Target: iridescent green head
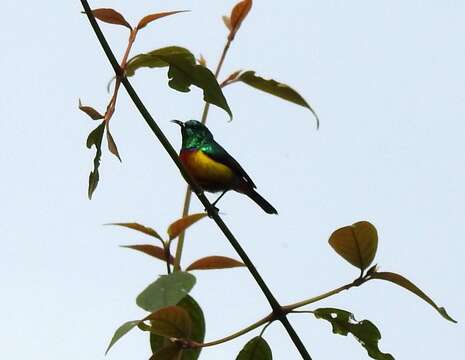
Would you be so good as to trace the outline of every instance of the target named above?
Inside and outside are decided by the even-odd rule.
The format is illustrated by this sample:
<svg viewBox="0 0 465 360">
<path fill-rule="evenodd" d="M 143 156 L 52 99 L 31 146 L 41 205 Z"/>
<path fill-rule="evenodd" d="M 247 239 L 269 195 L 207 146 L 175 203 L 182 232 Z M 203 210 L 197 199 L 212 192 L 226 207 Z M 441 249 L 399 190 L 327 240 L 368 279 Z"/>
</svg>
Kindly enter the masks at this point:
<svg viewBox="0 0 465 360">
<path fill-rule="evenodd" d="M 181 126 L 182 140 L 182 149 L 193 148 L 200 148 L 209 144 L 210 144 L 213 139 L 213 136 L 206 126 L 200 122 L 196 120 L 191 120 L 184 122 L 184 123 L 178 120 L 173 120 L 171 121 Z"/>
</svg>

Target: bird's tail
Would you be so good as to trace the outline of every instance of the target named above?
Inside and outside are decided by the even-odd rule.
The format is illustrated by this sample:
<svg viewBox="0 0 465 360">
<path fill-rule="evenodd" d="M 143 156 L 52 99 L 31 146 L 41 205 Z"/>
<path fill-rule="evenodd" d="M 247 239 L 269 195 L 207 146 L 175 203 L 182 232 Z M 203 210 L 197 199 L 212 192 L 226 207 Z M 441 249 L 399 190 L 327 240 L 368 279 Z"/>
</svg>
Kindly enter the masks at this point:
<svg viewBox="0 0 465 360">
<path fill-rule="evenodd" d="M 257 192 L 254 189 L 250 188 L 245 194 L 248 196 L 263 209 L 266 213 L 271 214 L 278 214 L 277 210 L 266 200 Z"/>
</svg>

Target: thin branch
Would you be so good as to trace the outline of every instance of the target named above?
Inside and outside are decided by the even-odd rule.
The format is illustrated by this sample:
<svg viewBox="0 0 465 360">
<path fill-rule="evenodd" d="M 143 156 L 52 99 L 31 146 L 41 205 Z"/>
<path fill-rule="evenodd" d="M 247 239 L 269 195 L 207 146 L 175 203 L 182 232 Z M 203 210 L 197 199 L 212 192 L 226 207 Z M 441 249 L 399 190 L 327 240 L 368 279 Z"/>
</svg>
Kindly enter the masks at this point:
<svg viewBox="0 0 465 360">
<path fill-rule="evenodd" d="M 192 348 L 207 347 L 217 345 L 232 340 L 245 334 L 265 324 L 259 335 L 262 336 L 266 329 L 275 321 L 280 319 L 280 315 L 272 312 L 271 314 L 236 332 L 230 335 L 217 340 L 204 343 L 199 343 L 192 341 L 188 341 L 186 344 L 187 347 Z M 324 299 L 337 294 L 344 290 L 359 286 L 371 279 L 367 276 L 362 279 L 358 278 L 351 283 L 344 285 L 333 290 L 317 296 L 292 304 L 286 306 L 282 306 L 282 309 L 285 314 L 312 314 L 315 312 L 311 310 L 295 310 L 295 309 Z"/>
<path fill-rule="evenodd" d="M 208 347 L 224 343 L 228 341 L 232 340 L 245 334 L 265 324 L 267 324 L 265 328 L 273 321 L 272 316 L 273 315 L 269 315 L 265 317 L 256 322 L 249 326 L 233 334 L 217 340 L 205 343 L 198 343 L 192 342 L 189 347 L 195 348 L 204 347 Z"/>
<path fill-rule="evenodd" d="M 361 278 L 356 278 L 353 282 L 342 286 L 335 289 L 314 297 L 304 300 L 291 304 L 282 307 L 286 313 L 290 312 L 294 312 L 295 309 L 317 302 L 329 297 L 337 294 L 345 290 L 348 290 L 353 287 L 358 287 L 370 279 L 366 277 Z"/>
<path fill-rule="evenodd" d="M 126 77 L 122 77 L 121 81 L 135 105 L 148 125 L 180 171 L 185 180 L 192 188 L 198 198 L 205 207 L 208 214 L 212 218 L 228 240 L 250 272 L 256 282 L 267 299 L 274 313 L 279 315 L 279 319 L 283 324 L 299 352 L 301 356 L 304 360 L 311 360 L 311 357 L 305 347 L 287 319 L 285 314 L 283 313 L 280 305 L 260 275 L 252 262 L 235 237 L 223 221 L 204 194 L 202 190 L 196 182 L 183 166 L 178 157 L 177 153 L 150 114 L 132 86 Z M 117 76 L 122 76 L 123 72 L 116 59 L 92 13 L 87 0 L 80 0 L 92 27 L 97 37 Z"/>
</svg>

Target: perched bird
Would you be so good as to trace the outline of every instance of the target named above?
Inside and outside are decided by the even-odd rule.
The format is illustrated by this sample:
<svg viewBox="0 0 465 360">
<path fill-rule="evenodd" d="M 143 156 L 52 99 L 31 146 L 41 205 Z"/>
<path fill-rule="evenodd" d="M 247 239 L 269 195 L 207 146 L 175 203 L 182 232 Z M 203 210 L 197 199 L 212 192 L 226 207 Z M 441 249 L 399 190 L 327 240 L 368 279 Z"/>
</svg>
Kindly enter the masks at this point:
<svg viewBox="0 0 465 360">
<path fill-rule="evenodd" d="M 277 210 L 266 200 L 254 190 L 256 187 L 253 181 L 236 160 L 214 140 L 213 136 L 206 126 L 200 122 L 195 120 L 191 120 L 184 122 L 177 120 L 171 121 L 181 126 L 182 140 L 182 147 L 180 151 L 179 157 L 181 161 L 192 176 L 202 188 L 203 190 L 211 192 L 223 192 L 213 204 L 214 206 L 227 191 L 233 190 L 246 195 L 259 205 L 267 214 L 277 214 Z"/>
</svg>

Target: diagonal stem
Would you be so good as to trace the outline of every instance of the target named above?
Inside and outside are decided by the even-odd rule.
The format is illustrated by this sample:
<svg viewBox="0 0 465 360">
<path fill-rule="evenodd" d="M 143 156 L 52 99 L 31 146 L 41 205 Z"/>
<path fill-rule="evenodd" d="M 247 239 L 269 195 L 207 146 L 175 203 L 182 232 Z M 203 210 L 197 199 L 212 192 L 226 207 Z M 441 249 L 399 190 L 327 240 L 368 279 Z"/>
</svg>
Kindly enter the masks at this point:
<svg viewBox="0 0 465 360">
<path fill-rule="evenodd" d="M 126 77 L 123 76 L 121 81 L 132 100 L 146 122 L 166 151 L 178 168 L 186 181 L 192 188 L 198 198 L 205 207 L 209 215 L 215 222 L 238 254 L 255 280 L 267 299 L 274 313 L 279 314 L 279 318 L 295 345 L 303 360 L 311 360 L 311 357 L 305 347 L 287 319 L 280 305 L 257 270 L 252 262 L 235 237 L 206 197 L 200 187 L 184 167 L 180 161 L 176 152 L 147 109 Z M 117 76 L 121 76 L 123 72 L 118 63 L 95 18 L 92 13 L 87 0 L 80 0 L 92 27 L 101 45 Z"/>
</svg>

